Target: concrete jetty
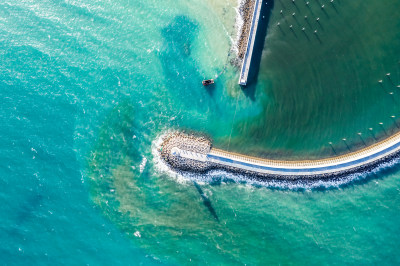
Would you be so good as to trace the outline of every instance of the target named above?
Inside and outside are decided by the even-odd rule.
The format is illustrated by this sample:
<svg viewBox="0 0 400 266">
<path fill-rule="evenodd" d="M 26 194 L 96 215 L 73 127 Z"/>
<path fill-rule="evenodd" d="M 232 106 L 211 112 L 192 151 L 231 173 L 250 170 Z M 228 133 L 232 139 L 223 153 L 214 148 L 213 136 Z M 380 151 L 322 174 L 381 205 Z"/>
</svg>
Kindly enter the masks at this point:
<svg viewBox="0 0 400 266">
<path fill-rule="evenodd" d="M 242 8 L 243 24 L 239 41 L 238 46 L 239 53 L 238 54 L 239 59 L 242 59 L 242 63 L 240 75 L 238 83 L 243 86 L 247 85 L 248 76 L 252 58 L 254 45 L 259 21 L 262 4 L 264 0 L 246 0 Z"/>
<path fill-rule="evenodd" d="M 391 160 L 400 154 L 400 132 L 384 140 L 360 150 L 339 156 L 317 160 L 306 160 L 296 161 L 274 160 L 253 157 L 229 152 L 213 148 L 211 140 L 203 137 L 198 137 L 181 133 L 174 133 L 165 138 L 161 146 L 161 158 L 173 169 L 177 171 L 206 172 L 215 169 L 223 169 L 232 172 L 243 174 L 252 177 L 263 179 L 270 178 L 288 180 L 297 180 L 301 179 L 306 180 L 315 179 L 338 178 L 352 173 L 368 171 L 387 161 Z"/>
</svg>

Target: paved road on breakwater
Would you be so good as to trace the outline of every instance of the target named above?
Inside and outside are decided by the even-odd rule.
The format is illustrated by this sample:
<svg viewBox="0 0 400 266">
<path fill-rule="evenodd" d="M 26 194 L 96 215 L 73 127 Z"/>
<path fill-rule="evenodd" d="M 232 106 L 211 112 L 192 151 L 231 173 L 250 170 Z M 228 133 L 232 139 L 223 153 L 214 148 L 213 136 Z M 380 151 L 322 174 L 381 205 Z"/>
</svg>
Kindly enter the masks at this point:
<svg viewBox="0 0 400 266">
<path fill-rule="evenodd" d="M 274 160 L 264 159 L 237 154 L 213 148 L 206 155 L 191 151 L 187 151 L 180 149 L 174 149 L 174 155 L 178 155 L 184 158 L 198 161 L 207 162 L 216 165 L 225 166 L 232 169 L 242 170 L 264 175 L 292 176 L 311 176 L 316 177 L 324 175 L 331 175 L 335 173 L 344 173 L 354 171 L 354 169 L 362 169 L 365 167 L 370 166 L 389 158 L 400 152 L 400 133 L 397 133 L 392 136 L 375 144 L 358 151 L 335 157 L 317 160 L 292 161 Z"/>
</svg>

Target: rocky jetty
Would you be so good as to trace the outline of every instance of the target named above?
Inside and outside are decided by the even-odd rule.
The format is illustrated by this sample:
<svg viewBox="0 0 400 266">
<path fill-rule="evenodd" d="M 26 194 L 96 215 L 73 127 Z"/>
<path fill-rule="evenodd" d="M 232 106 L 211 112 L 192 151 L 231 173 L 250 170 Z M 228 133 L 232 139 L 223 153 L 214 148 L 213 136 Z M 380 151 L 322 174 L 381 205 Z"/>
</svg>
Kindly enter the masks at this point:
<svg viewBox="0 0 400 266">
<path fill-rule="evenodd" d="M 203 136 L 196 136 L 192 134 L 187 134 L 180 132 L 173 132 L 164 137 L 159 151 L 162 159 L 174 170 L 180 170 L 194 172 L 205 172 L 211 168 L 211 164 L 208 162 L 203 162 L 196 160 L 185 158 L 178 156 L 172 154 L 172 148 L 178 148 L 182 150 L 193 152 L 205 155 L 209 153 L 212 147 L 212 142 L 207 138 Z"/>
<path fill-rule="evenodd" d="M 340 180 L 354 174 L 358 174 L 362 173 L 367 174 L 372 172 L 383 165 L 388 163 L 392 163 L 400 157 L 400 154 L 397 152 L 364 165 L 340 171 L 319 174 L 301 175 L 291 175 L 271 174 L 261 173 L 257 172 L 219 164 L 210 164 L 209 170 L 216 169 L 223 170 L 234 174 L 238 174 L 243 176 L 251 180 L 263 181 L 268 180 L 274 180 L 294 182 L 303 181 L 317 181 Z"/>
<path fill-rule="evenodd" d="M 255 0 L 243 0 L 239 7 L 239 13 L 241 17 L 243 22 L 242 26 L 240 30 L 240 33 L 237 45 L 238 45 L 238 57 L 241 61 L 243 59 L 246 52 L 247 47 L 248 39 L 250 32 L 253 16 L 254 10 Z"/>
<path fill-rule="evenodd" d="M 226 155 L 220 153 L 221 159 L 215 157 L 216 150 L 212 148 L 212 144 L 211 140 L 203 136 L 197 136 L 193 134 L 188 134 L 180 132 L 173 132 L 164 137 L 159 150 L 161 157 L 169 166 L 173 170 L 179 172 L 187 172 L 204 173 L 216 169 L 243 175 L 250 179 L 267 180 L 284 180 L 288 181 L 325 180 L 331 179 L 338 180 L 351 174 L 360 173 L 367 173 L 372 171 L 381 165 L 396 160 L 399 156 L 400 151 L 397 148 L 387 152 L 384 156 L 379 156 L 373 161 L 369 160 L 363 164 L 355 163 L 353 167 L 341 167 L 341 161 L 337 162 L 338 168 L 334 171 L 319 171 L 314 174 L 311 172 L 305 175 L 296 174 L 292 171 L 285 174 L 279 171 L 267 173 L 259 170 L 257 165 L 252 166 L 252 160 L 247 160 L 245 156 L 240 158 L 243 161 L 248 161 L 250 167 L 243 167 L 239 164 L 235 164 L 235 159 L 229 153 L 221 151 Z M 320 164 L 313 166 L 309 166 L 311 170 Z M 374 145 L 373 147 L 369 149 L 374 149 Z"/>
</svg>

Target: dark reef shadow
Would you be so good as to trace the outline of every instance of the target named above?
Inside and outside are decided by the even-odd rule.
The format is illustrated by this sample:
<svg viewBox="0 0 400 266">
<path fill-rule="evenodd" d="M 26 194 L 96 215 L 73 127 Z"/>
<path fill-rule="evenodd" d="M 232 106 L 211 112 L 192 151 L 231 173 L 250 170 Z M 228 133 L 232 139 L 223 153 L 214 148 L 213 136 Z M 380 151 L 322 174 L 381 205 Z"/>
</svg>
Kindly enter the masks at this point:
<svg viewBox="0 0 400 266">
<path fill-rule="evenodd" d="M 255 100 L 255 91 L 258 78 L 259 69 L 260 69 L 261 58 L 264 46 L 267 33 L 268 25 L 270 20 L 271 12 L 274 7 L 274 0 L 263 0 L 262 7 L 261 7 L 259 23 L 256 34 L 256 37 L 253 50 L 252 58 L 250 66 L 247 86 L 242 87 L 244 94 L 252 100 Z"/>
<path fill-rule="evenodd" d="M 200 186 L 194 181 L 193 182 L 193 183 L 195 187 L 199 193 L 203 201 L 203 203 L 207 208 L 211 214 L 215 219 L 215 220 L 219 222 L 219 219 L 214 208 L 213 208 L 212 204 L 210 200 L 204 193 Z"/>
</svg>

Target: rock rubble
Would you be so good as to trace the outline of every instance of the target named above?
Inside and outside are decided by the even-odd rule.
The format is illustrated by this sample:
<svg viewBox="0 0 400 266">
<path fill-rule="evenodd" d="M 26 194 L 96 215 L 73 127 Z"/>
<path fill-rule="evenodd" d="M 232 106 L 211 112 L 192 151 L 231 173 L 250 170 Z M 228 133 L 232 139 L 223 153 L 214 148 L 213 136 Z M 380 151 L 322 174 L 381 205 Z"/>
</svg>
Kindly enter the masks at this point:
<svg viewBox="0 0 400 266">
<path fill-rule="evenodd" d="M 199 153 L 205 155 L 209 153 L 212 147 L 212 142 L 208 138 L 201 136 L 196 136 L 192 134 L 187 134 L 180 132 L 173 132 L 165 137 L 161 145 L 160 151 L 161 157 L 169 166 L 175 170 L 179 170 L 195 172 L 205 172 L 211 168 L 211 163 L 207 162 L 203 162 L 177 156 L 172 155 L 171 151 L 175 147 L 184 150 Z"/>
<path fill-rule="evenodd" d="M 243 24 L 241 28 L 240 35 L 238 41 L 238 58 L 242 60 L 243 59 L 246 52 L 248 40 L 249 35 L 252 22 L 254 9 L 255 1 L 256 0 L 244 0 L 239 7 L 239 12 L 243 21 Z"/>
</svg>

